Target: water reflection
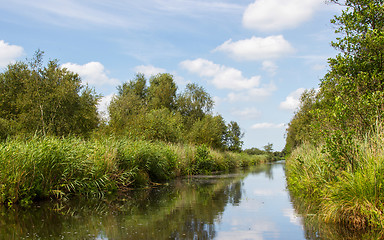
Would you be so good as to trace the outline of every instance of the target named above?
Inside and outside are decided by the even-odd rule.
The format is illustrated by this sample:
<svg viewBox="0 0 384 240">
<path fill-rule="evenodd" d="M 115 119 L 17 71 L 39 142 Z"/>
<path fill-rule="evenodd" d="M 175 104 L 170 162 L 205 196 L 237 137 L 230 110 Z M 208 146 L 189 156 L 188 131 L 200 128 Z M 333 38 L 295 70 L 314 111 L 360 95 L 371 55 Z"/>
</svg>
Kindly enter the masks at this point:
<svg viewBox="0 0 384 240">
<path fill-rule="evenodd" d="M 133 191 L 127 195 L 101 200 L 94 200 L 78 199 L 62 203 L 43 203 L 30 209 L 0 209 L 0 239 L 101 239 L 106 240 L 117 239 L 257 239 L 339 239 L 322 233 L 319 229 L 325 229 L 310 222 L 309 217 L 304 217 L 304 226 L 301 218 L 296 214 L 285 186 L 284 163 L 261 165 L 248 171 L 231 174 L 214 176 L 201 176 L 174 181 L 168 185 L 146 190 Z M 295 202 L 296 209 L 299 203 Z"/>
</svg>

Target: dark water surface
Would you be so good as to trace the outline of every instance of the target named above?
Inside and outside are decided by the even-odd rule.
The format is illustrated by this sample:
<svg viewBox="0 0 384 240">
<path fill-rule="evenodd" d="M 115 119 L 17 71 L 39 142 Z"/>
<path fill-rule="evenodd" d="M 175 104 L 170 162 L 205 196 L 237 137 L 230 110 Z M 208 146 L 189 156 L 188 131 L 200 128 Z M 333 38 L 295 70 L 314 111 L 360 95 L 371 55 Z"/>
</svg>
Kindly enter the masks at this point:
<svg viewBox="0 0 384 240">
<path fill-rule="evenodd" d="M 28 209 L 0 209 L 0 239 L 96 239 L 100 240 L 141 239 L 251 239 L 342 239 L 346 234 L 331 230 L 326 233 L 319 232 L 320 226 L 305 224 L 302 218 L 296 214 L 287 191 L 284 170 L 284 162 L 272 164 L 267 164 L 236 173 L 216 176 L 202 176 L 178 180 L 163 186 L 151 189 L 130 192 L 128 195 L 113 199 L 95 200 L 77 199 L 62 203 L 45 202 Z"/>
</svg>

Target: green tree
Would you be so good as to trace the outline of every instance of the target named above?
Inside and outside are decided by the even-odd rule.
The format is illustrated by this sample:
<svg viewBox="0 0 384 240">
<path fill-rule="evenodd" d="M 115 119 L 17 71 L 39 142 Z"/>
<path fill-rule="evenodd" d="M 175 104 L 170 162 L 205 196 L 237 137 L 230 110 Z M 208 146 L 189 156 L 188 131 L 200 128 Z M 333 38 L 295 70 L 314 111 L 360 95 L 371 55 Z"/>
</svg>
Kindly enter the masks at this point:
<svg viewBox="0 0 384 240">
<path fill-rule="evenodd" d="M 233 151 L 240 152 L 242 148 L 243 141 L 241 141 L 241 137 L 242 139 L 244 135 L 245 134 L 241 132 L 241 129 L 237 122 L 233 121 L 231 121 L 227 126 L 227 132 L 226 139 L 228 150 Z"/>
<path fill-rule="evenodd" d="M 194 144 L 199 145 L 204 144 L 210 147 L 218 149 L 225 149 L 226 145 L 225 139 L 227 130 L 226 125 L 224 120 L 221 115 L 215 116 L 208 114 L 201 119 L 195 122 L 190 131 L 189 136 L 189 141 Z"/>
<path fill-rule="evenodd" d="M 192 126 L 197 120 L 202 119 L 205 115 L 210 113 L 213 107 L 214 103 L 211 97 L 204 89 L 204 88 L 194 83 L 190 84 L 187 84 L 185 91 L 177 96 L 177 110 L 183 117 L 186 128 Z"/>
<path fill-rule="evenodd" d="M 112 100 L 108 108 L 109 116 L 109 125 L 113 132 L 120 134 L 125 134 L 129 135 L 138 136 L 139 132 L 136 130 L 141 128 L 148 110 L 147 105 L 147 93 L 146 80 L 142 74 L 137 74 L 134 79 L 121 85 L 117 87 L 118 93 Z"/>
<path fill-rule="evenodd" d="M 6 71 L 0 74 L 0 118 L 4 119 L 10 123 L 17 133 L 30 133 L 35 134 L 64 136 L 70 134 L 86 136 L 94 129 L 98 126 L 99 120 L 97 112 L 97 103 L 100 98 L 93 90 L 88 87 L 81 84 L 81 80 L 78 75 L 60 67 L 57 60 L 49 61 L 46 67 L 43 67 L 43 52 L 39 50 L 29 64 L 22 62 L 18 62 L 7 67 Z"/>
<path fill-rule="evenodd" d="M 271 143 L 269 143 L 263 147 L 265 152 L 269 154 L 271 154 L 273 151 L 273 144 Z"/>
<path fill-rule="evenodd" d="M 149 109 L 156 109 L 167 108 L 172 111 L 176 109 L 176 95 L 177 87 L 173 79 L 172 75 L 165 73 L 163 74 L 159 74 L 150 78 L 150 85 L 148 89 L 148 105 Z"/>
</svg>

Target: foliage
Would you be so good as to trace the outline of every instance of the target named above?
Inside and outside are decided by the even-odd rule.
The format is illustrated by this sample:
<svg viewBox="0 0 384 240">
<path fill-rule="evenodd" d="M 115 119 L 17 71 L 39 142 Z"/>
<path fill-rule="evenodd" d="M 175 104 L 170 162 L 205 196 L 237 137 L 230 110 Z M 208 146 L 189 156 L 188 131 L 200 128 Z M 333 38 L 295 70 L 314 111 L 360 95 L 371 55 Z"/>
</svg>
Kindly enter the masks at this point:
<svg viewBox="0 0 384 240">
<path fill-rule="evenodd" d="M 288 127 L 285 151 L 291 155 L 287 164 L 288 182 L 290 187 L 295 193 L 313 203 L 319 209 L 319 215 L 325 221 L 342 223 L 355 228 L 374 227 L 382 228 L 384 223 L 382 186 L 383 182 L 382 173 L 383 148 L 384 144 L 382 140 L 384 109 L 384 14 L 383 1 L 369 0 L 349 0 L 343 1 L 331 0 L 346 7 L 340 16 L 336 16 L 331 22 L 337 26 L 336 33 L 341 35 L 331 45 L 341 52 L 334 58 L 329 59 L 329 71 L 321 81 L 319 90 L 306 92 L 302 95 L 300 107 Z M 374 125 L 376 134 L 371 132 Z"/>
<path fill-rule="evenodd" d="M 219 114 L 218 116 L 206 115 L 203 119 L 196 121 L 192 127 L 189 134 L 189 141 L 194 144 L 199 145 L 204 144 L 210 147 L 218 149 L 225 149 L 226 126 L 223 118 Z"/>
<path fill-rule="evenodd" d="M 211 97 L 202 87 L 194 83 L 192 84 L 187 84 L 185 91 L 177 96 L 177 110 L 183 118 L 185 126 L 189 128 L 197 121 L 201 119 L 206 115 L 210 113 L 213 107 L 214 103 Z"/>
<path fill-rule="evenodd" d="M 43 52 L 37 51 L 34 58 L 29 64 L 22 62 L 18 62 L 14 64 L 10 64 L 4 72 L 0 74 L 0 117 L 3 123 L 8 122 L 10 130 L 5 129 L 1 126 L 2 137 L 14 133 L 19 133 L 48 135 L 65 136 L 71 134 L 82 136 L 86 136 L 94 129 L 98 126 L 99 121 L 96 106 L 100 96 L 94 93 L 94 91 L 86 86 L 81 85 L 81 81 L 78 75 L 60 67 L 56 60 L 49 61 L 46 67 L 43 67 Z"/>
<path fill-rule="evenodd" d="M 242 148 L 243 141 L 239 140 L 244 137 L 244 133 L 242 133 L 240 127 L 237 122 L 233 121 L 231 121 L 227 126 L 227 132 L 226 139 L 228 150 L 233 151 L 239 152 L 243 149 Z"/>
<path fill-rule="evenodd" d="M 363 139 L 352 139 L 351 142 L 355 149 L 354 154 L 350 154 L 351 162 L 357 163 L 354 165 L 348 164 L 340 165 L 331 154 L 323 151 L 321 147 L 313 147 L 313 145 L 305 144 L 300 147 L 293 152 L 287 161 L 287 176 L 288 186 L 295 196 L 305 200 L 312 209 L 317 211 L 317 216 L 322 220 L 328 222 L 336 222 L 344 224 L 352 228 L 362 228 L 371 227 L 381 229 L 384 225 L 384 218 L 383 213 L 384 200 L 382 195 L 384 183 L 383 173 L 384 165 L 384 130 L 382 126 L 378 126 L 376 130 L 368 135 Z"/>
</svg>

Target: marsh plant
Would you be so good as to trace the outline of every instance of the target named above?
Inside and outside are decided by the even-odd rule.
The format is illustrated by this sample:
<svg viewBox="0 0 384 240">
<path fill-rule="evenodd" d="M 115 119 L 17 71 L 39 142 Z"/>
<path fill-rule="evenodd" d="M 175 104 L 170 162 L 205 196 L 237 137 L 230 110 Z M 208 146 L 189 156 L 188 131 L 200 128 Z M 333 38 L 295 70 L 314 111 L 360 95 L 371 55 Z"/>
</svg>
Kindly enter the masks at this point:
<svg viewBox="0 0 384 240">
<path fill-rule="evenodd" d="M 225 152 L 216 151 L 206 146 L 174 145 L 161 142 L 153 142 L 141 140 L 133 140 L 121 138 L 111 138 L 87 140 L 70 137 L 66 138 L 50 137 L 34 138 L 27 140 L 13 139 L 0 143 L 0 202 L 10 205 L 17 203 L 27 205 L 36 200 L 50 198 L 65 199 L 73 195 L 95 196 L 102 197 L 106 194 L 126 191 L 133 187 L 139 187 L 161 182 L 183 175 L 201 173 L 209 173 L 215 171 L 224 171 L 245 165 L 251 165 L 265 161 L 267 158 L 261 155 L 250 157 L 245 159 L 243 154 L 231 153 L 230 158 L 224 161 L 229 155 Z M 233 164 L 237 162 L 242 164 Z"/>
</svg>

